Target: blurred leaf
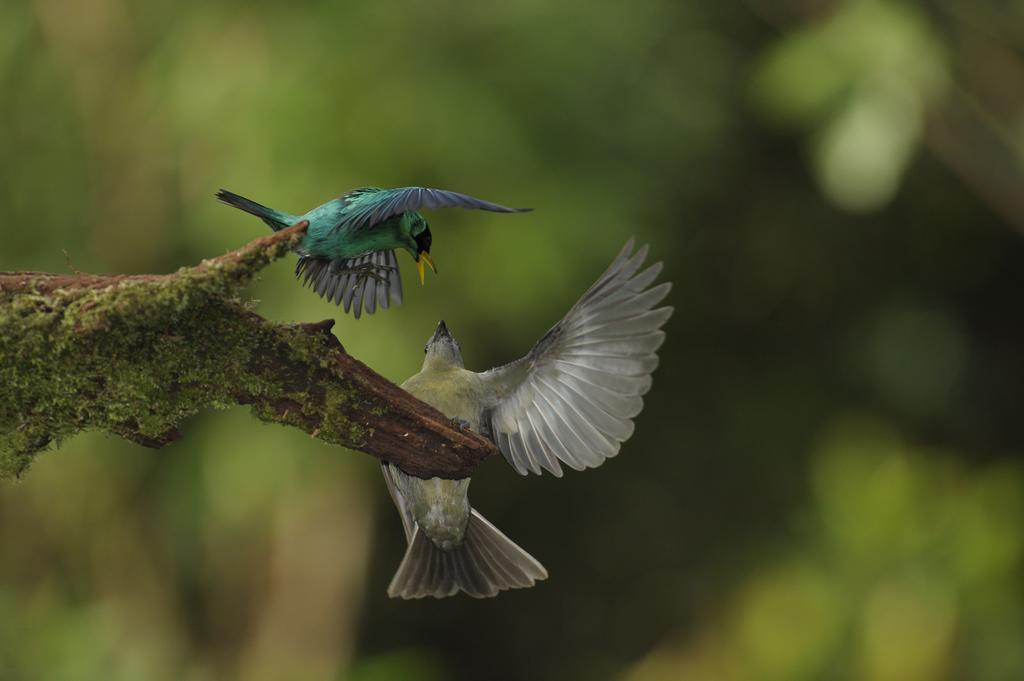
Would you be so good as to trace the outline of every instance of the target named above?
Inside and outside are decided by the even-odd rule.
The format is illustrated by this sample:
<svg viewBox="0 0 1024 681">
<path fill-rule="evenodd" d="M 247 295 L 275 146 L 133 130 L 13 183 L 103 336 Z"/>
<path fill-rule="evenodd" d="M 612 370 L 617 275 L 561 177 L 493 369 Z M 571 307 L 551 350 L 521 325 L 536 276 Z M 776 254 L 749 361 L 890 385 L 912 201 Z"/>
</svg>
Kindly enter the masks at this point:
<svg viewBox="0 0 1024 681">
<path fill-rule="evenodd" d="M 834 652 L 839 641 L 845 614 L 842 594 L 837 592 L 837 584 L 829 575 L 811 561 L 796 559 L 790 563 L 770 569 L 746 584 L 738 606 L 736 643 L 749 667 L 749 677 L 761 679 L 811 679 L 821 677 L 826 662 Z"/>
<path fill-rule="evenodd" d="M 874 210 L 889 202 L 897 190 L 905 169 L 917 147 L 921 131 L 921 112 L 915 100 L 900 92 L 864 85 L 853 99 L 823 126 L 814 145 L 813 160 L 817 178 L 825 194 L 837 205 L 853 213 Z"/>
<path fill-rule="evenodd" d="M 839 4 L 834 13 L 821 22 L 787 34 L 764 55 L 751 83 L 754 103 L 767 117 L 780 123 L 811 131 L 813 169 L 824 193 L 840 208 L 855 212 L 873 211 L 890 202 L 918 145 L 926 107 L 943 95 L 948 79 L 945 54 L 924 13 L 909 4 L 887 0 L 858 0 Z"/>
<path fill-rule="evenodd" d="M 924 681 L 947 678 L 951 671 L 954 638 L 958 623 L 957 618 L 956 595 L 951 584 L 925 574 L 910 574 L 878 584 L 872 591 L 865 605 L 863 620 L 863 676 L 870 681 Z"/>
</svg>

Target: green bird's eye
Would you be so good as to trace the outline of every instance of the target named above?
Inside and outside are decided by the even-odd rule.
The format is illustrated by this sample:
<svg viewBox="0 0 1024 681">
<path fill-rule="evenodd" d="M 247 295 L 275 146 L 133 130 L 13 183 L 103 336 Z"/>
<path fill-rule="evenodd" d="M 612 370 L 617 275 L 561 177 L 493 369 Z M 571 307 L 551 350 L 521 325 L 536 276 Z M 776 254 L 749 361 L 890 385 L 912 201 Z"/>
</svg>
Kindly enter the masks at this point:
<svg viewBox="0 0 1024 681">
<path fill-rule="evenodd" d="M 429 253 L 432 242 L 432 236 L 428 227 L 426 227 L 425 223 L 420 223 L 423 225 L 423 229 L 417 233 L 414 231 L 414 239 L 417 245 L 419 252 L 424 252 Z"/>
</svg>

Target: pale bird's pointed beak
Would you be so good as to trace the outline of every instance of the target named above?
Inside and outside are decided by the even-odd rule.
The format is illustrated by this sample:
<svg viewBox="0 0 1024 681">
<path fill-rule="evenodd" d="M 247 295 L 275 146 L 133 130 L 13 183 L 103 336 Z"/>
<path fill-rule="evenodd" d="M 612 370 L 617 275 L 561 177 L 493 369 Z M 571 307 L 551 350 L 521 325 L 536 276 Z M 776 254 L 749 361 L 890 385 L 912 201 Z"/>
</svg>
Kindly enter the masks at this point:
<svg viewBox="0 0 1024 681">
<path fill-rule="evenodd" d="M 446 339 L 451 340 L 452 337 L 443 319 L 438 325 L 429 341 L 430 344 L 435 343 L 441 340 Z"/>
<path fill-rule="evenodd" d="M 421 286 L 425 284 L 425 265 L 429 265 L 432 271 L 436 274 L 437 270 L 434 262 L 429 254 L 425 252 L 420 252 L 417 258 L 416 263 L 421 283 Z"/>
</svg>

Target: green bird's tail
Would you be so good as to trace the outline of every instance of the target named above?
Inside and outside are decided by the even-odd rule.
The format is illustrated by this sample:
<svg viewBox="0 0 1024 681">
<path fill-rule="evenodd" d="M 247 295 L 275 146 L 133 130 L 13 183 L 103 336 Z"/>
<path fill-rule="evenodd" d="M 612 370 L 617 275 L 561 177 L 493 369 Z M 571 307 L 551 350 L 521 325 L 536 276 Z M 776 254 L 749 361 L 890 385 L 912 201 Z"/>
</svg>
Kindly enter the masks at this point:
<svg viewBox="0 0 1024 681">
<path fill-rule="evenodd" d="M 260 218 L 274 231 L 278 231 L 288 226 L 297 220 L 296 217 L 267 207 L 229 191 L 222 189 L 216 193 L 216 198 L 225 203 Z"/>
<path fill-rule="evenodd" d="M 501 590 L 529 587 L 548 576 L 541 564 L 473 509 L 461 546 L 446 550 L 431 541 L 421 528 L 415 526 L 405 555 L 388 589 L 388 596 L 409 599 L 428 597 L 441 598 L 451 596 L 461 591 L 475 598 L 493 597 Z"/>
</svg>

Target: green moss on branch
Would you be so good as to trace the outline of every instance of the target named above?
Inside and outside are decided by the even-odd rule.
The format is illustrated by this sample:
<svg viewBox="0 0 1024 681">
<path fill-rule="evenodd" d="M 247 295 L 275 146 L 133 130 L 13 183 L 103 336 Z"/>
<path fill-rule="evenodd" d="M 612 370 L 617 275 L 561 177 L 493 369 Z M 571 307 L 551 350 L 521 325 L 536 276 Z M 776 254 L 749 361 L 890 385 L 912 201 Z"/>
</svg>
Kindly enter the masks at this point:
<svg viewBox="0 0 1024 681">
<path fill-rule="evenodd" d="M 330 331 L 331 322 L 309 325 L 275 325 L 250 311 L 238 297 L 257 271 L 289 250 L 301 236 L 303 225 L 252 242 L 242 249 L 171 275 L 125 277 L 65 276 L 37 273 L 0 273 L 0 478 L 21 475 L 38 452 L 84 429 L 107 431 L 148 446 L 162 446 L 180 438 L 179 423 L 201 410 L 248 403 L 257 418 L 298 427 L 325 441 L 365 451 L 422 476 L 462 477 L 494 450 L 488 441 L 452 428 L 445 418 L 348 356 Z"/>
</svg>

